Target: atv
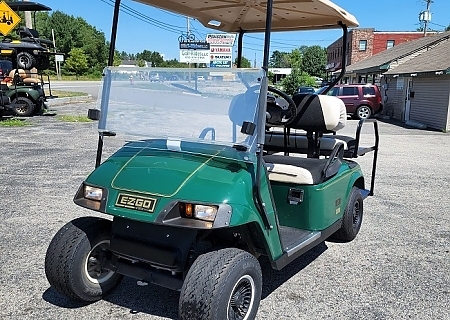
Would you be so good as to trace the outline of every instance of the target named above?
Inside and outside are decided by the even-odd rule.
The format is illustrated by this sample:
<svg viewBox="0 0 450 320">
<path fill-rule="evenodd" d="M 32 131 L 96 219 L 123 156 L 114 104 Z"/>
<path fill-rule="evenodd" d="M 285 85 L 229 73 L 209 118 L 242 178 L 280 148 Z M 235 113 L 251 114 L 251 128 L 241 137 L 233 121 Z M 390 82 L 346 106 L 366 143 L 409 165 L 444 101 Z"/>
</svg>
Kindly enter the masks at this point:
<svg viewBox="0 0 450 320">
<path fill-rule="evenodd" d="M 172 79 L 174 73 L 188 80 L 193 73 L 194 81 L 183 80 L 158 83 L 144 82 L 132 88 L 117 76 L 122 70 L 112 66 L 112 53 L 104 74 L 99 109 L 88 110 L 89 119 L 98 120 L 98 147 L 94 170 L 81 184 L 74 197 L 75 205 L 106 215 L 112 219 L 83 216 L 69 222 L 58 231 L 50 243 L 45 258 L 45 273 L 50 284 L 57 292 L 77 301 L 90 302 L 102 299 L 116 288 L 124 276 L 180 291 L 179 319 L 255 319 L 262 293 L 261 263 L 269 263 L 273 269 L 281 270 L 309 250 L 326 240 L 349 242 L 356 238 L 363 220 L 363 200 L 373 194 L 378 148 L 378 127 L 375 120 L 359 122 L 355 136 L 340 136 L 335 133 L 346 125 L 345 104 L 334 96 L 296 93 L 293 97 L 267 84 L 271 32 L 341 27 L 345 42 L 348 27 L 359 25 L 354 17 L 328 0 L 290 1 L 267 0 L 262 2 L 216 1 L 211 2 L 167 0 L 139 0 L 146 4 L 195 18 L 206 26 L 220 31 L 238 33 L 237 69 L 196 69 L 134 68 L 131 72 L 156 72 L 165 79 Z M 263 69 L 241 69 L 243 37 L 246 32 L 265 32 Z M 372 175 L 369 187 L 355 158 L 373 152 Z M 361 129 L 366 122 L 374 124 L 374 146 L 362 147 L 359 140 Z M 122 146 L 102 163 L 103 145 L 109 139 L 117 140 Z M 199 72 L 217 77 L 215 81 L 197 81 Z M 116 1 L 112 30 L 116 30 L 120 1 Z M 115 44 L 115 35 L 112 31 L 111 53 Z M 337 79 L 344 76 L 345 66 Z"/>
</svg>

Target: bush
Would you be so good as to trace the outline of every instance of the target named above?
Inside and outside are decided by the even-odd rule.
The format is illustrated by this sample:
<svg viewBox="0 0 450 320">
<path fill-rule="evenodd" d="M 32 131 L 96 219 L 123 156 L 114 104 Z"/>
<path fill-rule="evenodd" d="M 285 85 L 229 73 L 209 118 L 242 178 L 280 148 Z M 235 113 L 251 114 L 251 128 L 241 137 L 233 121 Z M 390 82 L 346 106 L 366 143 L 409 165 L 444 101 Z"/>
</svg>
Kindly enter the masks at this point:
<svg viewBox="0 0 450 320">
<path fill-rule="evenodd" d="M 302 86 L 308 86 L 312 87 L 315 86 L 315 79 L 305 72 L 301 72 L 299 68 L 293 68 L 291 72 L 291 74 L 287 75 L 282 81 L 282 85 L 284 89 L 284 93 L 285 92 L 290 95 L 297 93 L 299 87 Z"/>
</svg>

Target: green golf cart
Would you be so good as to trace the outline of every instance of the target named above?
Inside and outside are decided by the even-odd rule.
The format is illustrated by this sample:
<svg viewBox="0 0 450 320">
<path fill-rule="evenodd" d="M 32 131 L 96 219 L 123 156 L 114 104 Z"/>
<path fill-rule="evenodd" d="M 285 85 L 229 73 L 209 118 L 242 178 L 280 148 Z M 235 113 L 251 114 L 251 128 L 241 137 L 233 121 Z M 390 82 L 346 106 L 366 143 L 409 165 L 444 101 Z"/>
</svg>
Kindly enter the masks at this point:
<svg viewBox="0 0 450 320">
<path fill-rule="evenodd" d="M 328 0 L 292 1 L 222 1 L 140 0 L 140 2 L 194 18 L 216 30 L 238 33 L 238 68 L 222 69 L 201 69 L 202 75 L 209 74 L 205 81 L 196 81 L 199 69 L 127 68 L 126 73 L 156 72 L 165 79 L 177 79 L 158 83 L 137 80 L 130 86 L 121 68 L 107 67 L 104 71 L 102 92 L 97 109 L 89 109 L 89 118 L 98 120 L 98 146 L 95 170 L 82 183 L 74 198 L 76 205 L 107 215 L 113 218 L 81 217 L 68 223 L 59 230 L 49 245 L 45 260 L 45 270 L 48 281 L 58 292 L 72 299 L 86 302 L 99 300 L 116 288 L 124 276 L 180 291 L 179 319 L 254 319 L 261 299 L 262 281 L 260 261 L 269 261 L 274 269 L 281 269 L 315 246 L 330 238 L 341 243 L 353 240 L 360 229 L 363 215 L 363 199 L 373 194 L 378 138 L 377 122 L 373 120 L 375 145 L 365 148 L 360 145 L 361 128 L 366 121 L 359 122 L 355 137 L 336 134 L 346 123 L 345 105 L 338 98 L 325 95 L 297 94 L 292 97 L 267 84 L 270 32 L 340 27 L 346 40 L 348 26 L 358 26 L 355 18 Z M 263 69 L 239 69 L 242 53 L 243 35 L 247 32 L 265 32 Z M 368 190 L 360 167 L 353 159 L 372 151 L 374 152 L 371 182 Z M 119 149 L 102 162 L 103 147 L 106 142 L 121 145 Z M 111 46 L 114 47 L 120 0 L 116 0 Z"/>
</svg>

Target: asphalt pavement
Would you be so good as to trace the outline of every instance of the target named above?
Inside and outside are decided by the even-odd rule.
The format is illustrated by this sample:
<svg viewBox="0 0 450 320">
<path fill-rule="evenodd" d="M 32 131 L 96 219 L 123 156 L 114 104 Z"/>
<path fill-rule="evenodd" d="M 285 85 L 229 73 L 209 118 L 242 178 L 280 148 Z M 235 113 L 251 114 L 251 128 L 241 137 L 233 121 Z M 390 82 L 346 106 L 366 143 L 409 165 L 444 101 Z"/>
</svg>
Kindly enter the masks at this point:
<svg viewBox="0 0 450 320">
<path fill-rule="evenodd" d="M 263 279 L 263 295 L 257 319 L 450 319 L 450 134 L 404 127 L 396 123 L 380 122 L 381 141 L 375 190 L 375 196 L 364 201 L 364 217 L 361 232 L 353 242 L 345 244 L 325 242 L 301 257 L 281 271 L 272 270 L 268 262 L 262 259 Z M 24 120 L 31 125 L 20 127 L 0 127 L 0 211 L 0 319 L 176 319 L 179 293 L 152 285 L 138 286 L 135 280 L 127 277 L 112 294 L 103 300 L 90 304 L 75 303 L 60 295 L 50 287 L 45 277 L 44 262 L 46 250 L 54 234 L 68 221 L 84 215 L 103 216 L 76 206 L 72 201 L 77 188 L 94 167 L 97 141 L 94 123 L 69 123 L 59 120 L 54 114 L 86 114 L 87 109 L 94 106 L 93 101 L 53 107 L 47 115 Z M 105 154 L 111 154 L 122 142 L 110 137 L 105 144 Z M 369 177 L 372 154 L 357 159 Z M 342 133 L 352 134 L 355 130 L 356 121 L 351 121 Z M 372 138 L 368 126 L 361 135 L 366 144 Z"/>
</svg>

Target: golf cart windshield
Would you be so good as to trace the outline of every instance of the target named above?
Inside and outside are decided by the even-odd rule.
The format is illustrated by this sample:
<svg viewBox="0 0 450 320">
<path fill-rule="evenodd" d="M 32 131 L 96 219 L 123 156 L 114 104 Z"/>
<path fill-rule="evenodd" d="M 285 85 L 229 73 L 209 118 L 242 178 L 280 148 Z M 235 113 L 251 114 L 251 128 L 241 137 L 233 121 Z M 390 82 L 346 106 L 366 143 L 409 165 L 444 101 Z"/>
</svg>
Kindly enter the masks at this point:
<svg viewBox="0 0 450 320">
<path fill-rule="evenodd" d="M 256 131 L 252 124 L 256 124 L 257 105 L 262 72 L 257 69 L 229 69 L 222 71 L 215 69 L 181 69 L 159 68 L 119 68 L 109 67 L 105 69 L 101 99 L 99 100 L 101 115 L 98 128 L 100 133 L 113 132 L 129 140 L 158 141 L 166 148 L 182 151 L 186 141 L 196 146 L 196 150 L 201 149 L 218 150 L 224 148 L 255 153 L 255 141 Z M 247 121 L 251 130 L 241 133 L 241 127 Z M 152 80 L 156 73 L 158 77 L 158 83 Z"/>
</svg>

